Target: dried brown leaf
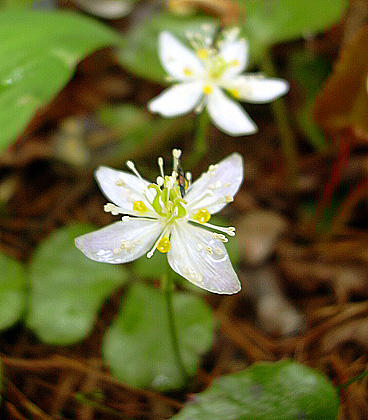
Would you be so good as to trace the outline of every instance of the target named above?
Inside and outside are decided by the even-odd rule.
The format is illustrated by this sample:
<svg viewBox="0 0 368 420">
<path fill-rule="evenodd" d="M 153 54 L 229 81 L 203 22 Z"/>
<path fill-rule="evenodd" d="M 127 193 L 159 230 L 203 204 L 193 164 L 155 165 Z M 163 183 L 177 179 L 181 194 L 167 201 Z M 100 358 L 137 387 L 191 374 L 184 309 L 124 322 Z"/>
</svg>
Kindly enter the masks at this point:
<svg viewBox="0 0 368 420">
<path fill-rule="evenodd" d="M 361 29 L 353 40 L 348 44 L 343 49 L 332 74 L 326 83 L 314 107 L 314 117 L 318 124 L 325 129 L 332 132 L 350 127 L 354 129 L 356 135 L 364 141 L 368 141 L 368 101 L 367 86 L 368 64 L 368 25 Z"/>
</svg>

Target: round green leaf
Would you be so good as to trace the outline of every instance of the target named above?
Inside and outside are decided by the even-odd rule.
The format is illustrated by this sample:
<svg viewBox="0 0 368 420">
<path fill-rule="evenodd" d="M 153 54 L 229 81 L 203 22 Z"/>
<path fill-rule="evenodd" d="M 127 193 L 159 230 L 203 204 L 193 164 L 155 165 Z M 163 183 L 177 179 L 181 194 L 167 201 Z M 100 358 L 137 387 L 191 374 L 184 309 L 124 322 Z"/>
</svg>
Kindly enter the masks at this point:
<svg viewBox="0 0 368 420">
<path fill-rule="evenodd" d="M 21 131 L 32 117 L 36 110 L 52 99 L 71 77 L 79 61 L 97 49 L 118 43 L 120 38 L 113 31 L 94 20 L 77 14 L 65 12 L 52 12 L 27 10 L 15 11 L 0 11 L 0 110 L 0 150 L 8 146 Z"/>
<path fill-rule="evenodd" d="M 262 363 L 256 364 L 243 371 L 217 379 L 207 390 L 191 399 L 180 413 L 172 418 L 176 420 L 300 420 L 336 420 L 339 406 L 337 390 L 324 375 L 306 366 L 287 360 L 274 363 Z"/>
<path fill-rule="evenodd" d="M 31 292 L 30 297 L 30 307 L 26 325 L 33 330 L 45 343 L 64 345 L 74 343 L 84 338 L 90 333 L 97 316 L 98 311 L 105 298 L 112 293 L 115 289 L 123 284 L 126 278 L 126 273 L 121 266 L 117 266 L 95 262 L 87 258 L 75 247 L 74 242 L 75 237 L 91 231 L 91 227 L 82 225 L 74 225 L 56 231 L 39 246 L 31 260 L 30 271 Z"/>
<path fill-rule="evenodd" d="M 177 389 L 183 386 L 185 381 L 176 363 L 169 334 L 164 295 L 161 291 L 140 283 L 132 285 L 126 296 L 116 320 L 107 332 L 103 346 L 103 353 L 106 363 L 117 378 L 133 386 L 140 387 L 150 387 L 162 391 Z M 189 374 L 194 375 L 198 369 L 201 355 L 211 348 L 214 338 L 214 319 L 211 310 L 200 298 L 181 292 L 174 295 L 173 303 L 181 353 L 184 363 Z"/>
<path fill-rule="evenodd" d="M 26 291 L 27 283 L 27 279 L 24 267 L 21 263 L 2 254 L 0 254 L 0 270 L 1 274 L 0 287 L 0 330 L 10 327 L 19 320 L 22 315 L 25 308 L 27 295 Z"/>
<path fill-rule="evenodd" d="M 205 23 L 213 22 L 213 19 L 202 17 L 190 17 L 176 16 L 166 11 L 156 15 L 151 19 L 144 22 L 144 24 L 135 26 L 127 33 L 123 39 L 124 43 L 118 55 L 121 64 L 130 72 L 140 77 L 160 83 L 164 83 L 167 75 L 159 60 L 158 53 L 158 37 L 161 32 L 168 31 L 180 38 L 185 43 L 185 32 L 198 32 L 201 26 Z"/>
</svg>

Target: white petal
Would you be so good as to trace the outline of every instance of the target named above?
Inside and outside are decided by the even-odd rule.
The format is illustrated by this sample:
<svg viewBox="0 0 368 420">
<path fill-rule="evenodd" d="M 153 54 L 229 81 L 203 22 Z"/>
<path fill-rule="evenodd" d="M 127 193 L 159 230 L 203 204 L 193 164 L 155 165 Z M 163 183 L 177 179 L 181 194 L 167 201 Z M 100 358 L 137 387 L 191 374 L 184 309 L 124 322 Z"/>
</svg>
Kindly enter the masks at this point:
<svg viewBox="0 0 368 420">
<path fill-rule="evenodd" d="M 115 264 L 124 263 L 135 260 L 145 254 L 152 248 L 162 229 L 162 227 L 157 220 L 142 220 L 138 218 L 130 218 L 129 220 L 116 222 L 101 229 L 76 238 L 75 241 L 76 246 L 89 258 L 96 261 Z M 120 249 L 122 241 L 126 241 L 132 244 L 132 249 Z"/>
<path fill-rule="evenodd" d="M 143 190 L 147 190 L 147 186 L 151 183 L 145 180 L 141 180 L 136 176 L 123 171 L 119 171 L 105 166 L 101 166 L 96 170 L 95 175 L 96 179 L 104 195 L 112 202 L 118 206 L 127 214 L 133 214 L 133 205 L 134 201 L 143 201 L 146 205 L 148 209 L 152 209 L 146 198 L 142 193 Z"/>
<path fill-rule="evenodd" d="M 214 239 L 211 232 L 182 222 L 175 225 L 172 231 L 171 240 L 171 249 L 168 254 L 168 261 L 173 270 L 194 284 L 202 288 L 211 292 L 223 294 L 232 294 L 238 292 L 241 288 L 239 280 L 233 268 L 226 250 L 222 242 L 218 239 Z"/>
<path fill-rule="evenodd" d="M 183 83 L 177 84 L 172 87 L 165 90 L 157 97 L 150 101 L 148 105 L 149 110 L 154 113 L 158 113 L 165 117 L 170 117 L 179 116 L 187 113 L 194 109 L 199 102 L 202 96 L 202 82 L 189 82 L 187 83 Z"/>
<path fill-rule="evenodd" d="M 227 97 L 219 88 L 215 88 L 212 94 L 208 95 L 207 109 L 215 125 L 227 134 L 232 136 L 236 136 L 252 134 L 257 131 L 257 127 L 240 105 Z"/>
<path fill-rule="evenodd" d="M 239 189 L 243 181 L 244 169 L 243 157 L 237 153 L 233 153 L 212 167 L 213 169 L 203 173 L 189 188 L 185 196 L 185 200 L 188 202 L 188 206 L 190 213 L 195 213 L 198 209 L 208 207 L 208 211 L 212 214 L 217 213 L 227 204 L 225 203 L 212 206 L 210 205 L 219 199 L 227 195 L 234 196 Z M 213 196 L 207 196 L 198 202 L 198 204 L 191 206 L 191 204 L 200 198 L 211 186 L 214 186 L 213 192 Z"/>
<path fill-rule="evenodd" d="M 161 62 L 163 66 L 169 74 L 171 76 L 177 80 L 187 80 L 190 76 L 185 76 L 185 70 L 187 70 L 195 75 L 200 75 L 203 71 L 203 66 L 201 62 L 197 57 L 194 52 L 185 46 L 172 35 L 167 32 L 162 32 L 159 37 L 159 53 Z"/>
<path fill-rule="evenodd" d="M 266 103 L 274 100 L 285 94 L 289 90 L 289 86 L 288 82 L 282 79 L 272 78 L 265 78 L 261 76 L 254 75 L 252 76 L 245 75 L 243 76 L 238 76 L 233 79 L 228 81 L 224 87 L 227 89 L 235 89 L 241 98 L 238 99 L 253 103 Z"/>
<path fill-rule="evenodd" d="M 245 39 L 238 39 L 236 40 L 232 40 L 224 41 L 220 48 L 219 54 L 222 56 L 227 63 L 233 63 L 233 65 L 226 70 L 223 77 L 231 77 L 243 71 L 247 67 L 248 63 L 248 45 Z"/>
</svg>

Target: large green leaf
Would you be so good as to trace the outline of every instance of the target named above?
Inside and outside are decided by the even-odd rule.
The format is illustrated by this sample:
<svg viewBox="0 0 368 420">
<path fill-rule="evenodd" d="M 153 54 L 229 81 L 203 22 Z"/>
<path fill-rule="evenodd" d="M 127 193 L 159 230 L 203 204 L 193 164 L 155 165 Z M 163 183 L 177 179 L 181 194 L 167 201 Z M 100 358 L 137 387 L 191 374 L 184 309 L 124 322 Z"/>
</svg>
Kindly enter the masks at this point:
<svg viewBox="0 0 368 420">
<path fill-rule="evenodd" d="M 21 263 L 6 256 L 0 253 L 0 270 L 1 274 L 0 287 L 0 330 L 8 328 L 18 321 L 22 315 L 26 305 L 27 291 L 27 279 L 24 267 Z"/>
<path fill-rule="evenodd" d="M 182 387 L 185 381 L 176 363 L 169 335 L 168 323 L 163 292 L 140 283 L 134 283 L 130 289 L 124 301 L 121 309 L 114 323 L 107 332 L 103 346 L 103 353 L 106 363 L 117 378 L 133 386 L 154 388 L 161 391 L 165 391 Z M 182 357 L 187 370 L 190 375 L 194 375 L 198 369 L 201 355 L 210 349 L 214 339 L 214 319 L 209 307 L 199 298 L 182 292 L 174 295 L 173 303 L 179 338 L 179 344 Z"/>
<path fill-rule="evenodd" d="M 262 363 L 256 364 L 244 371 L 217 379 L 206 391 L 193 397 L 180 413 L 172 418 L 176 420 L 299 420 L 336 420 L 339 402 L 336 388 L 319 372 L 300 364 L 287 360 L 275 363 Z"/>
<path fill-rule="evenodd" d="M 342 18 L 347 6 L 347 0 L 338 0 L 327 2 L 324 0 L 311 0 L 307 1 L 301 0 L 239 0 L 244 6 L 244 29 L 248 35 L 251 43 L 256 45 L 260 44 L 266 47 L 274 45 L 278 43 L 292 40 L 323 31 Z"/>
<path fill-rule="evenodd" d="M 126 273 L 123 267 L 95 262 L 87 258 L 75 247 L 74 242 L 75 237 L 91 231 L 91 227 L 82 225 L 74 225 L 55 232 L 40 245 L 32 258 L 30 266 L 30 280 L 31 284 L 30 305 L 27 324 L 44 342 L 63 345 L 75 343 L 84 338 L 90 333 L 97 316 L 98 311 L 104 299 L 125 281 Z"/>
<path fill-rule="evenodd" d="M 39 108 L 52 99 L 71 77 L 79 61 L 97 49 L 119 43 L 119 36 L 111 30 L 94 20 L 77 14 L 65 12 L 47 12 L 24 10 L 20 11 L 0 11 L 0 150 L 8 146 L 24 128 L 35 112 Z"/>
</svg>

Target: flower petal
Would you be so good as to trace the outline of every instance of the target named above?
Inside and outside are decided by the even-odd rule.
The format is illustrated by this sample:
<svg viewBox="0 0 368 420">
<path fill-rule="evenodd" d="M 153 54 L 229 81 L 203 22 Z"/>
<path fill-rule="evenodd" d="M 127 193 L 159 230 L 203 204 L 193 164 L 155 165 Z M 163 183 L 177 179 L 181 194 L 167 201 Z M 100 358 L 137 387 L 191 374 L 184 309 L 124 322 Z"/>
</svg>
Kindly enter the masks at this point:
<svg viewBox="0 0 368 420">
<path fill-rule="evenodd" d="M 189 49 L 168 32 L 162 32 L 159 37 L 159 53 L 161 62 L 166 71 L 174 78 L 181 81 L 190 79 L 191 75 L 198 75 L 202 74 L 204 67 L 193 51 Z"/>
<path fill-rule="evenodd" d="M 179 116 L 187 113 L 194 109 L 199 102 L 202 96 L 202 82 L 189 82 L 187 83 L 183 83 L 177 84 L 172 87 L 165 90 L 157 97 L 152 100 L 148 103 L 148 108 L 151 112 L 160 114 L 165 117 L 170 117 Z"/>
<path fill-rule="evenodd" d="M 248 49 L 248 45 L 245 39 L 237 39 L 233 40 L 225 40 L 222 44 L 219 51 L 219 55 L 228 63 L 233 63 L 225 72 L 223 76 L 225 78 L 232 77 L 237 74 L 241 72 L 247 67 L 248 63 L 248 55 L 249 51 Z"/>
<path fill-rule="evenodd" d="M 170 240 L 171 244 L 171 249 L 168 254 L 168 261 L 172 269 L 192 283 L 208 291 L 221 294 L 232 294 L 238 292 L 241 288 L 240 282 L 233 268 L 226 250 L 223 244 L 219 239 L 215 239 L 210 231 L 190 225 L 185 222 L 174 226 Z"/>
<path fill-rule="evenodd" d="M 133 205 L 134 201 L 143 201 L 149 210 L 152 209 L 150 205 L 142 191 L 145 190 L 150 183 L 148 181 L 140 179 L 136 176 L 123 171 L 119 171 L 105 166 L 101 166 L 95 171 L 95 176 L 98 183 L 105 196 L 112 202 L 121 208 L 121 213 L 134 214 L 133 209 Z"/>
<path fill-rule="evenodd" d="M 144 220 L 137 218 L 130 218 L 126 221 L 122 221 L 116 222 L 96 231 L 80 236 L 75 239 L 76 246 L 89 258 L 96 261 L 115 264 L 124 263 L 135 260 L 145 254 L 152 248 L 162 229 L 162 227 L 157 220 Z M 126 241 L 126 249 L 121 249 L 122 241 Z"/>
<path fill-rule="evenodd" d="M 219 88 L 215 88 L 212 94 L 208 95 L 207 109 L 215 125 L 227 134 L 233 136 L 237 136 L 251 134 L 255 133 L 257 131 L 257 127 L 240 105 L 227 97 Z"/>
<path fill-rule="evenodd" d="M 208 171 L 203 173 L 189 188 L 185 196 L 185 199 L 188 203 L 188 209 L 190 213 L 192 213 L 201 208 L 208 208 L 208 211 L 212 214 L 216 213 L 226 206 L 226 203 L 215 205 L 211 205 L 227 195 L 234 196 L 239 189 L 243 181 L 244 169 L 243 157 L 239 153 L 234 153 L 221 161 L 216 165 L 210 167 Z M 212 189 L 213 187 L 213 196 L 206 196 L 200 200 L 207 190 Z M 198 204 L 190 205 L 193 203 L 198 200 Z"/>
<path fill-rule="evenodd" d="M 226 82 L 223 86 L 227 89 L 235 91 L 239 95 L 239 99 L 252 103 L 266 103 L 274 100 L 285 94 L 289 89 L 289 85 L 286 80 L 274 78 L 264 78 L 263 76 L 255 75 L 245 75 L 241 76 L 238 76 L 233 79 Z"/>
</svg>

